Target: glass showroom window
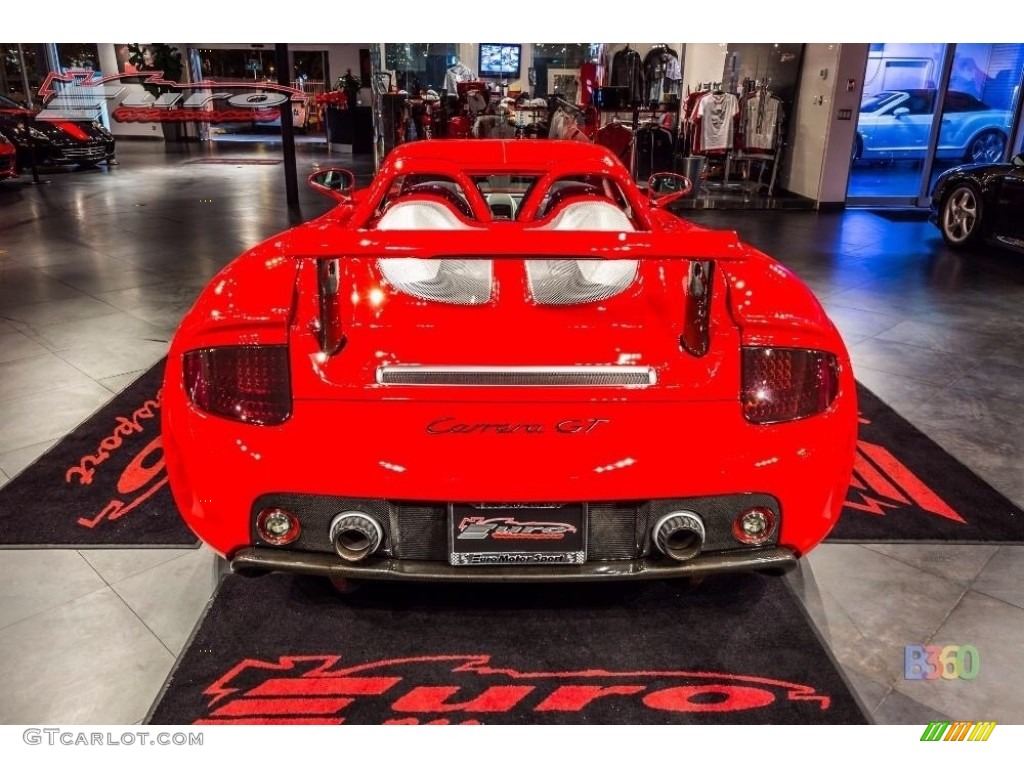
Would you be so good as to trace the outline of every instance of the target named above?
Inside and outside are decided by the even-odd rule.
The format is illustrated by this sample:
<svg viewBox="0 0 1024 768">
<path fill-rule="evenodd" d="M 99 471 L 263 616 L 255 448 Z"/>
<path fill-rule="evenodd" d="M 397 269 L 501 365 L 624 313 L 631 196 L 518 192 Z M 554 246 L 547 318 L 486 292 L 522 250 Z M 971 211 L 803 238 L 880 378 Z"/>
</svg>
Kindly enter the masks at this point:
<svg viewBox="0 0 1024 768">
<path fill-rule="evenodd" d="M 439 92 L 445 85 L 445 78 L 448 68 L 458 63 L 458 45 L 453 43 L 385 43 L 385 56 L 384 69 L 393 71 L 395 75 L 395 84 L 398 89 L 414 94 L 432 89 Z M 470 62 L 463 62 L 468 66 L 472 66 Z"/>
<path fill-rule="evenodd" d="M 1002 162 L 1007 156 L 1024 70 L 1024 44 L 872 44 L 864 79 L 865 86 L 853 148 L 848 197 L 852 202 L 866 202 L 925 205 L 937 175 L 961 163 Z"/>
<path fill-rule="evenodd" d="M 929 190 L 941 172 L 959 163 L 998 163 L 1006 160 L 1024 72 L 1024 44 L 957 44 L 941 114 L 941 122 Z"/>
</svg>

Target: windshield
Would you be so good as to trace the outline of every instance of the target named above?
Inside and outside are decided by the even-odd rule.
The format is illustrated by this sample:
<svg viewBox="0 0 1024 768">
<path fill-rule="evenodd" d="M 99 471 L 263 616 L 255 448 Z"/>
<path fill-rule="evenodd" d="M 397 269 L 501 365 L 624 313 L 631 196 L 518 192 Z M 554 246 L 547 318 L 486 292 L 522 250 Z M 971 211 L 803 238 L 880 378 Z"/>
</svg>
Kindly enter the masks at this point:
<svg viewBox="0 0 1024 768">
<path fill-rule="evenodd" d="M 882 92 L 866 98 L 861 102 L 860 111 L 863 113 L 871 113 L 879 111 L 889 105 L 907 95 L 903 92 Z"/>
</svg>

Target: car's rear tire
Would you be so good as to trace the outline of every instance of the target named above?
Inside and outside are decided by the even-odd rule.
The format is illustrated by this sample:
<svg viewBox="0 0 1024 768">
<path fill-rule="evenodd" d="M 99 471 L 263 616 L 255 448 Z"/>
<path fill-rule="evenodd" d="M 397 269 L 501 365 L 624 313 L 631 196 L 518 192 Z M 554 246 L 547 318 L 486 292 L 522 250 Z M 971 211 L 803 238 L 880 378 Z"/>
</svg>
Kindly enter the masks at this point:
<svg viewBox="0 0 1024 768">
<path fill-rule="evenodd" d="M 955 248 L 967 248 L 976 243 L 981 236 L 983 207 L 980 191 L 969 183 L 961 183 L 952 188 L 946 195 L 940 212 L 939 227 L 945 242 Z"/>
<path fill-rule="evenodd" d="M 1006 144 L 1006 136 L 997 130 L 986 130 L 974 137 L 968 145 L 965 160 L 970 163 L 997 163 L 1002 162 Z"/>
</svg>

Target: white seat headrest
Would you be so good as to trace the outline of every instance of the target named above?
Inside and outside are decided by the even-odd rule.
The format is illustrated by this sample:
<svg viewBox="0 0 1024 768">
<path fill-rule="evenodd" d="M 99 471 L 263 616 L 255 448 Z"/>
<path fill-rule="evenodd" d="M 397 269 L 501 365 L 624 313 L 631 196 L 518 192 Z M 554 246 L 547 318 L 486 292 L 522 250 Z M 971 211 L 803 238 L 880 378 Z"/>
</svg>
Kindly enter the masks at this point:
<svg viewBox="0 0 1024 768">
<path fill-rule="evenodd" d="M 398 202 L 390 206 L 381 217 L 376 226 L 377 230 L 458 230 L 471 228 L 443 203 L 426 200 L 409 200 Z"/>
<path fill-rule="evenodd" d="M 559 231 L 577 230 L 586 231 L 635 231 L 627 215 L 613 203 L 601 200 L 583 200 L 571 203 L 564 207 L 547 223 L 539 229 Z"/>
</svg>

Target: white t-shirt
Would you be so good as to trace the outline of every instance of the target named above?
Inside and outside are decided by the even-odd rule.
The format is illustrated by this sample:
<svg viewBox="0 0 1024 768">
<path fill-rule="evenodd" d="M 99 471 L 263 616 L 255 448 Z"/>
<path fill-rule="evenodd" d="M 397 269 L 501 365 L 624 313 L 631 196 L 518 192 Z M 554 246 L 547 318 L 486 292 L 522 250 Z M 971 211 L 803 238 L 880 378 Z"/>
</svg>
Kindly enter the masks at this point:
<svg viewBox="0 0 1024 768">
<path fill-rule="evenodd" d="M 697 117 L 701 118 L 701 137 L 700 146 L 702 150 L 714 150 L 727 149 L 733 147 L 733 119 L 739 112 L 739 105 L 737 97 L 730 93 L 712 93 L 706 95 L 700 102 L 697 109 Z"/>
</svg>

